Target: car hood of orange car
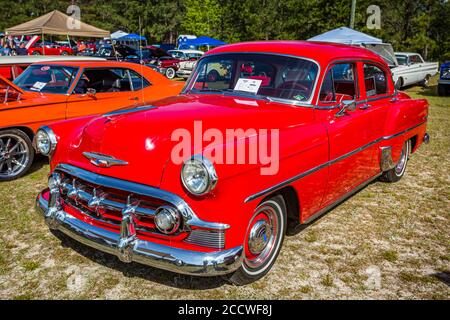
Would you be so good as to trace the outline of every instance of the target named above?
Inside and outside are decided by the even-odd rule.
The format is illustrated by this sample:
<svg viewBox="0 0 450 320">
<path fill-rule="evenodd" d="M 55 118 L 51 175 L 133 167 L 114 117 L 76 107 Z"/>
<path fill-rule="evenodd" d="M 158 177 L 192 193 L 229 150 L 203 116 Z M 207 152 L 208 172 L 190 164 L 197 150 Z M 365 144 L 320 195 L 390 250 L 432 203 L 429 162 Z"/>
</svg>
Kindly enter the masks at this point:
<svg viewBox="0 0 450 320">
<path fill-rule="evenodd" d="M 171 153 L 180 140 L 174 139 L 174 132 L 189 132 L 194 140 L 194 122 L 201 121 L 202 131 L 209 129 L 216 129 L 224 133 L 229 129 L 280 129 L 294 127 L 312 121 L 312 113 L 310 108 L 301 108 L 247 98 L 243 98 L 219 95 L 191 95 L 174 96 L 157 102 L 150 106 L 111 114 L 92 119 L 72 136 L 67 138 L 67 144 L 56 161 L 60 163 L 68 163 L 96 173 L 159 187 L 165 166 L 170 165 Z M 128 162 L 127 166 L 115 166 L 108 168 L 100 168 L 95 166 L 84 156 L 82 152 L 92 152 L 113 157 Z M 210 142 L 204 142 L 203 147 L 209 146 Z M 191 152 L 198 153 L 199 149 Z"/>
</svg>

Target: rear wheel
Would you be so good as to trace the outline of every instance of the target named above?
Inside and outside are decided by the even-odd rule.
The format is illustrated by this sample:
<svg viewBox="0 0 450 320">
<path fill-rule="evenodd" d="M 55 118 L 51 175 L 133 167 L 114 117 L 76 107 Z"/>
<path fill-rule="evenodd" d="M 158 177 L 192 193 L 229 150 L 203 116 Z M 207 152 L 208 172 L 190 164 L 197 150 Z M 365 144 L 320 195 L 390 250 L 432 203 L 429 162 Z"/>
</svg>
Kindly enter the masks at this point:
<svg viewBox="0 0 450 320">
<path fill-rule="evenodd" d="M 32 54 L 33 55 L 37 56 L 41 54 L 40 53 L 39 51 L 33 51 Z"/>
<path fill-rule="evenodd" d="M 31 167 L 34 157 L 34 150 L 30 138 L 23 131 L 13 129 L 11 130 L 0 131 L 0 181 L 10 181 L 18 178 L 24 175 Z"/>
<path fill-rule="evenodd" d="M 395 167 L 392 169 L 383 173 L 381 179 L 383 181 L 387 182 L 391 182 L 391 183 L 399 181 L 403 176 L 406 170 L 407 164 L 411 150 L 411 140 L 409 140 L 404 143 L 400 159 Z"/>
<path fill-rule="evenodd" d="M 175 77 L 176 73 L 174 69 L 172 68 L 168 68 L 166 71 L 166 77 L 169 79 L 173 79 Z"/>
<path fill-rule="evenodd" d="M 61 54 L 63 56 L 67 56 L 68 54 L 68 52 L 66 51 L 62 51 Z"/>
<path fill-rule="evenodd" d="M 429 84 L 429 81 L 431 77 L 431 75 L 426 75 L 425 79 L 421 82 L 421 85 L 426 88 L 428 88 Z"/>
<path fill-rule="evenodd" d="M 249 224 L 244 245 L 244 260 L 242 266 L 233 274 L 228 279 L 236 285 L 245 285 L 256 281 L 266 275 L 270 270 L 274 264 L 283 244 L 287 222 L 286 206 L 283 198 L 280 194 L 268 200 L 264 201 L 256 210 Z"/>
</svg>

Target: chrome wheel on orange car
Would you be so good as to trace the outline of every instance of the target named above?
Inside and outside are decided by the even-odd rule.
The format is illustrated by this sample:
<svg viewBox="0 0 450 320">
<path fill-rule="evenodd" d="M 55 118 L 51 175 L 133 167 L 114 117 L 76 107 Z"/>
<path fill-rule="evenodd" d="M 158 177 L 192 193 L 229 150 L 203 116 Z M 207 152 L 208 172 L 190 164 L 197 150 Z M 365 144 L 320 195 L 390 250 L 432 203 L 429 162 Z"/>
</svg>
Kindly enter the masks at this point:
<svg viewBox="0 0 450 320">
<path fill-rule="evenodd" d="M 17 130 L 7 130 L 0 132 L 0 181 L 7 181 L 15 179 L 23 175 L 31 166 L 34 156 L 34 151 L 31 144 L 31 141 L 28 136 L 21 131 Z"/>
<path fill-rule="evenodd" d="M 244 285 L 255 281 L 259 279 L 269 272 L 275 261 L 281 249 L 286 229 L 287 218 L 285 202 L 282 196 L 279 195 L 263 202 L 256 210 L 249 224 L 244 245 L 244 254 L 243 265 L 230 278 L 231 282 L 237 285 Z"/>
</svg>

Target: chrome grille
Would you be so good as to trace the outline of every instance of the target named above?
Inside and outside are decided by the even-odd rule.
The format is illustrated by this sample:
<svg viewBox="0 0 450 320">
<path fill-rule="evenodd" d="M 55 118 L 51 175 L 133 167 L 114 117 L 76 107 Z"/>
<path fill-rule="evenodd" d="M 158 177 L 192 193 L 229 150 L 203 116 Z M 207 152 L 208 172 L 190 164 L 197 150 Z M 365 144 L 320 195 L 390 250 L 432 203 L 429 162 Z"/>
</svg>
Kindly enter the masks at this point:
<svg viewBox="0 0 450 320">
<path fill-rule="evenodd" d="M 68 170 L 65 165 L 60 167 L 64 170 L 55 170 L 61 177 L 61 182 L 59 186 L 60 195 L 63 202 L 73 207 L 83 214 L 89 216 L 94 223 L 103 224 L 120 232 L 121 225 L 125 211 L 132 209 L 137 234 L 150 236 L 158 234 L 162 235 L 154 225 L 155 210 L 161 206 L 170 206 L 178 211 L 179 201 L 173 201 L 174 197 L 168 197 L 167 192 L 151 187 L 152 192 L 143 192 L 139 185 L 124 181 L 114 179 L 114 183 L 110 183 L 112 178 L 96 175 L 92 178 L 89 172 L 79 169 Z M 199 219 L 193 214 L 182 211 L 183 221 L 179 232 L 173 236 L 187 235 L 183 240 L 187 243 L 212 248 L 223 249 L 225 245 L 225 236 L 224 232 L 229 226 L 216 223 L 205 222 Z M 135 190 L 134 195 L 126 190 Z M 102 186 L 101 181 L 107 182 Z M 116 189 L 118 185 L 123 189 Z M 78 171 L 79 175 L 72 173 Z"/>
<path fill-rule="evenodd" d="M 203 230 L 196 229 L 192 230 L 185 242 L 198 245 L 207 247 L 220 249 L 224 248 L 225 244 L 225 236 L 223 232 L 219 232 Z"/>
<path fill-rule="evenodd" d="M 61 196 L 64 202 L 79 210 L 81 212 L 94 218 L 96 221 L 109 224 L 113 227 L 119 228 L 122 220 L 122 211 L 131 206 L 134 208 L 134 215 L 136 218 L 136 226 L 138 230 L 145 232 L 154 233 L 158 232 L 154 225 L 154 217 L 156 209 L 162 205 L 171 205 L 159 199 L 154 199 L 138 195 L 129 194 L 123 191 L 112 189 L 98 185 L 94 185 L 78 178 L 62 172 L 62 182 L 60 188 Z"/>
</svg>

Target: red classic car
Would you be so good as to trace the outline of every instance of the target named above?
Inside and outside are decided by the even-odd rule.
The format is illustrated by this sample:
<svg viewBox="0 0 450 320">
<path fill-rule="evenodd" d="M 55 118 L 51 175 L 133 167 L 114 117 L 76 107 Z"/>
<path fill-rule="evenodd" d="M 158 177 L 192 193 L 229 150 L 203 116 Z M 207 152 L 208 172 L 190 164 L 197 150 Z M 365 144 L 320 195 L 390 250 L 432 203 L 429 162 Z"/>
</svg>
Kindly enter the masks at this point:
<svg viewBox="0 0 450 320">
<path fill-rule="evenodd" d="M 234 44 L 213 49 L 200 59 L 182 94 L 136 108 L 129 108 L 103 115 L 59 123 L 40 129 L 36 140 L 37 148 L 51 157 L 50 185 L 37 196 L 37 207 L 50 226 L 89 246 L 116 255 L 124 262 L 134 261 L 179 273 L 201 276 L 227 275 L 234 284 L 243 285 L 259 279 L 271 269 L 280 251 L 287 228 L 309 223 L 375 179 L 396 183 L 404 175 L 408 159 L 429 137 L 427 131 L 428 101 L 411 99 L 408 95 L 395 90 L 390 71 L 383 59 L 368 50 L 345 45 L 291 41 L 275 41 Z"/>
<path fill-rule="evenodd" d="M 73 49 L 71 47 L 52 43 L 36 43 L 36 44 L 28 49 L 28 54 L 31 55 L 73 55 L 74 53 Z"/>
</svg>

